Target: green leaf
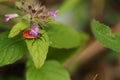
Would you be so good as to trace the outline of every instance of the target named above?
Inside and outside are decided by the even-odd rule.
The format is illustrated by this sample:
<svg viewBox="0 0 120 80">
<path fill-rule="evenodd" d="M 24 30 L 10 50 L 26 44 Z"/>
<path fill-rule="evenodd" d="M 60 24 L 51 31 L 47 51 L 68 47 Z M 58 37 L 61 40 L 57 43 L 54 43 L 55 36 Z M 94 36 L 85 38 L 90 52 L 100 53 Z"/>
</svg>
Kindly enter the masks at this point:
<svg viewBox="0 0 120 80">
<path fill-rule="evenodd" d="M 29 65 L 27 68 L 26 78 L 28 78 L 25 80 L 70 80 L 70 78 L 69 74 L 58 62 L 54 61 L 46 61 L 44 65 L 41 69 L 36 69 L 33 65 Z"/>
<path fill-rule="evenodd" d="M 98 22 L 98 21 L 93 20 L 91 24 L 93 33 L 98 41 L 99 41 L 106 47 L 118 52 L 120 52 L 120 36 L 116 34 L 112 33 L 111 29 L 107 26 Z"/>
<path fill-rule="evenodd" d="M 0 66 L 5 66 L 3 65 L 11 64 L 20 59 L 26 51 L 27 49 L 25 43 L 20 37 L 21 36 L 17 36 L 11 39 L 8 38 L 8 32 L 3 32 L 5 33 L 0 34 Z"/>
<path fill-rule="evenodd" d="M 40 38 L 36 39 L 27 39 L 25 40 L 27 44 L 27 46 L 31 56 L 32 56 L 32 59 L 36 68 L 41 68 L 44 63 L 45 62 L 48 51 L 49 44 L 48 37 L 46 33 L 44 33 Z M 42 36 L 43 36 L 43 37 L 42 38 Z"/>
<path fill-rule="evenodd" d="M 53 59 L 58 61 L 62 64 L 64 64 L 67 60 L 68 59 L 72 57 L 73 55 L 77 53 L 77 51 L 81 49 L 81 47 L 82 49 L 84 45 L 85 47 L 85 45 L 88 40 L 88 35 L 84 33 L 81 32 L 80 35 L 80 42 L 82 42 L 78 45 L 81 45 L 77 48 L 67 49 L 63 49 L 51 48 L 50 46 L 48 56 L 48 61 L 50 59 L 54 60 Z"/>
<path fill-rule="evenodd" d="M 80 37 L 78 32 L 71 28 L 60 23 L 56 22 L 57 23 L 49 23 L 46 28 L 48 36 L 49 36 L 50 44 L 51 47 L 58 48 L 66 48 L 66 49 L 78 47 L 80 44 Z"/>
<path fill-rule="evenodd" d="M 8 37 L 11 38 L 15 37 L 17 35 L 23 30 L 29 27 L 29 23 L 27 21 L 23 20 L 24 21 L 19 22 L 15 25 L 13 27 L 11 31 L 10 32 Z"/>
</svg>

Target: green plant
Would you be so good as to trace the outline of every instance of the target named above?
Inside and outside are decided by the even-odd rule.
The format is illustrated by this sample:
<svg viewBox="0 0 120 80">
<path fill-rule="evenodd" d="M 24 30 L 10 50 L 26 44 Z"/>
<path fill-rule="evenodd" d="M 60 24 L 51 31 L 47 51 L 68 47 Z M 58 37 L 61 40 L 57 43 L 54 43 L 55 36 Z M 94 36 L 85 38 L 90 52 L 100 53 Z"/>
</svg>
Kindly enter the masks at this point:
<svg viewBox="0 0 120 80">
<path fill-rule="evenodd" d="M 82 32 L 78 32 L 72 28 L 63 24 L 59 22 L 53 21 L 56 20 L 56 15 L 58 12 L 58 10 L 53 11 L 49 11 L 44 7 L 37 3 L 32 5 L 26 2 L 25 3 L 21 2 L 16 2 L 16 5 L 19 10 L 22 10 L 19 12 L 20 11 L 10 14 L 6 14 L 5 17 L 5 22 L 7 22 L 12 19 L 15 23 L 13 24 L 15 24 L 10 31 L 6 31 L 0 34 L 0 56 L 1 54 L 0 61 L 0 67 L 11 64 L 15 63 L 17 61 L 22 58 L 25 58 L 26 66 L 26 80 L 70 80 L 70 76 L 67 70 L 65 70 L 62 64 L 64 64 L 66 60 L 74 54 L 75 54 L 76 51 L 84 45 L 87 40 L 88 36 Z M 67 3 L 70 4 L 72 3 Z M 22 12 L 23 10 L 23 14 Z M 50 52 L 49 50 L 50 48 Z"/>
</svg>

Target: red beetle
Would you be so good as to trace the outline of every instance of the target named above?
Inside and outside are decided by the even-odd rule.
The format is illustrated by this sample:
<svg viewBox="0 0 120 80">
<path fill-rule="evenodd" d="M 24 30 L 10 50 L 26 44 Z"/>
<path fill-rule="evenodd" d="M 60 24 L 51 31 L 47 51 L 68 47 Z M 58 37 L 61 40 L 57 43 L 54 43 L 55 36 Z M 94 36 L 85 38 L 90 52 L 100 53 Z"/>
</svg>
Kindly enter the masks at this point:
<svg viewBox="0 0 120 80">
<path fill-rule="evenodd" d="M 30 30 L 25 30 L 22 34 L 23 37 L 26 38 L 31 39 L 35 38 L 39 38 L 41 36 L 37 35 L 39 36 L 34 36 L 30 34 Z"/>
</svg>

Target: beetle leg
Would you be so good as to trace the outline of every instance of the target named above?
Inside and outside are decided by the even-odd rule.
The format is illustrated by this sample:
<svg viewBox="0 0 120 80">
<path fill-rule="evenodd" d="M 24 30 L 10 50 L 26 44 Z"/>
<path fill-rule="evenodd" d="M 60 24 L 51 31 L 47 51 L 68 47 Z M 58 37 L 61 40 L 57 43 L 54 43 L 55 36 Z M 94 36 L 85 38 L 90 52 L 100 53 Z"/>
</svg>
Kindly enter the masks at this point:
<svg viewBox="0 0 120 80">
<path fill-rule="evenodd" d="M 35 43 L 36 39 L 32 39 L 34 40 L 32 43 L 32 47 L 34 43 Z"/>
</svg>

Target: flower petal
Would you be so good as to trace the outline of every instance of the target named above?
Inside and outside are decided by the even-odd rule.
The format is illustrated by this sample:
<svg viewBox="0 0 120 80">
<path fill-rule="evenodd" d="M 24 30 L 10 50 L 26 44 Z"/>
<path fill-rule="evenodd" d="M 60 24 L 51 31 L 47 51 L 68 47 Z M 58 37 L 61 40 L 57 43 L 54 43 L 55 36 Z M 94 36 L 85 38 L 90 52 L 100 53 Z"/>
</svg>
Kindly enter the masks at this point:
<svg viewBox="0 0 120 80">
<path fill-rule="evenodd" d="M 33 36 L 38 36 L 39 34 L 39 29 L 37 25 L 33 24 L 29 34 L 31 34 Z"/>
<path fill-rule="evenodd" d="M 38 36 L 39 34 L 39 33 L 33 30 L 31 30 L 30 33 L 32 36 Z"/>
<path fill-rule="evenodd" d="M 19 16 L 18 14 L 14 14 L 10 13 L 11 14 L 6 14 L 5 17 L 5 22 L 7 22 L 11 19 Z"/>
<path fill-rule="evenodd" d="M 49 14 L 54 18 L 52 19 L 56 20 L 57 12 L 58 14 L 59 10 L 54 10 L 56 11 L 50 11 Z"/>
<path fill-rule="evenodd" d="M 5 22 L 7 22 L 11 19 L 6 17 L 5 20 Z"/>
</svg>

